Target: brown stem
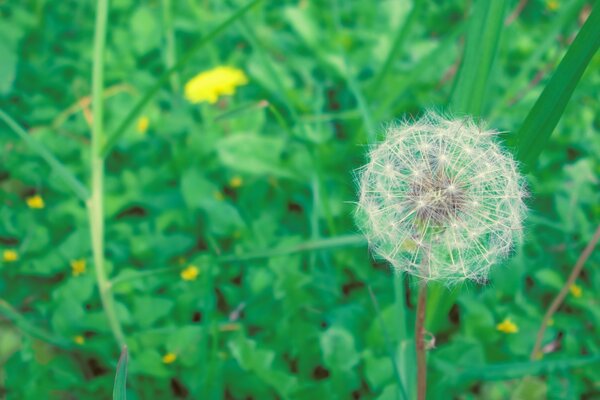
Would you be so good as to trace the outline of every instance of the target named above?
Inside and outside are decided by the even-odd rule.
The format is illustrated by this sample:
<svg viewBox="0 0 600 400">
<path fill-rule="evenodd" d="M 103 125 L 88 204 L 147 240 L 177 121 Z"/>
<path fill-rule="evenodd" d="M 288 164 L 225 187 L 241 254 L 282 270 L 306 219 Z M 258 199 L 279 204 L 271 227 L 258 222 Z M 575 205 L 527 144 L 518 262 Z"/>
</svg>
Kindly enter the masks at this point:
<svg viewBox="0 0 600 400">
<path fill-rule="evenodd" d="M 585 263 L 590 256 L 595 246 L 600 239 L 600 225 L 599 225 L 590 241 L 581 254 L 563 287 L 551 304 L 545 314 L 536 337 L 536 341 L 533 350 L 530 355 L 530 359 L 533 360 L 538 359 L 542 355 L 540 351 L 543 337 L 549 321 L 560 306 L 568 293 L 570 288 L 574 283 L 581 271 Z"/>
<path fill-rule="evenodd" d="M 426 284 L 421 284 L 419 291 L 416 320 L 415 329 L 416 350 L 417 366 L 417 400 L 426 400 L 426 390 L 427 386 L 426 381 L 427 377 L 426 356 L 424 333 L 424 324 L 426 309 L 426 298 L 427 288 Z"/>
</svg>

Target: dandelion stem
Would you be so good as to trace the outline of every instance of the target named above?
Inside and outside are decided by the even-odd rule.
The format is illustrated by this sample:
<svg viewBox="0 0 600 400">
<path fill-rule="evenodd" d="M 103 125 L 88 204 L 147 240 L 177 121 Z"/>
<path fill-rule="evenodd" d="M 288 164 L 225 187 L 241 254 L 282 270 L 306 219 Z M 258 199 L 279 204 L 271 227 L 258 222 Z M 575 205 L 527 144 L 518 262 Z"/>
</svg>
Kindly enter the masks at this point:
<svg viewBox="0 0 600 400">
<path fill-rule="evenodd" d="M 541 357 L 541 346 L 544 334 L 549 321 L 560 306 L 568 293 L 570 288 L 574 283 L 576 279 L 579 275 L 585 263 L 590 256 L 599 240 L 600 240 L 600 224 L 596 230 L 591 240 L 581 254 L 563 287 L 551 304 L 545 314 L 537 334 L 535 344 L 533 350 L 530 355 L 530 360 L 534 360 Z"/>
<path fill-rule="evenodd" d="M 415 329 L 416 352 L 417 364 L 417 396 L 418 400 L 426 400 L 426 389 L 427 385 L 426 382 L 427 376 L 426 357 L 426 353 L 424 335 L 425 332 L 424 325 L 426 310 L 427 285 L 425 283 L 421 283 L 419 289 Z"/>
<path fill-rule="evenodd" d="M 99 0 L 97 4 L 94 43 L 92 82 L 92 108 L 93 116 L 91 150 L 91 198 L 85 203 L 88 209 L 94 266 L 101 302 L 111 330 L 120 348 L 125 344 L 125 338 L 119 321 L 116 312 L 113 295 L 110 289 L 110 282 L 105 268 L 104 249 L 104 216 L 103 201 L 104 179 L 104 160 L 100 153 L 103 143 L 104 128 L 103 123 L 103 89 L 104 81 L 103 76 L 105 43 L 106 39 L 106 29 L 108 13 L 108 0 Z"/>
</svg>

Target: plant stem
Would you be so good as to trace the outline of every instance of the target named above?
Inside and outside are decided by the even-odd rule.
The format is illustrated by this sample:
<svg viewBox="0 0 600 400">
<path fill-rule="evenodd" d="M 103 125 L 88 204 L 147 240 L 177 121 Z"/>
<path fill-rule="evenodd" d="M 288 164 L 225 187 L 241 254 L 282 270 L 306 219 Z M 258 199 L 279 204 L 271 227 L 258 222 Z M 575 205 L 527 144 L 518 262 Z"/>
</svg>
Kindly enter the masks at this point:
<svg viewBox="0 0 600 400">
<path fill-rule="evenodd" d="M 596 230 L 592 238 L 580 256 L 567 280 L 559 293 L 553 301 L 545 314 L 537 334 L 535 344 L 530 356 L 530 360 L 535 360 L 541 358 L 541 346 L 544 334 L 549 321 L 560 306 L 568 293 L 570 288 L 574 283 L 581 271 L 585 263 L 590 256 L 596 245 L 600 239 L 600 224 Z"/>
<path fill-rule="evenodd" d="M 426 400 L 426 390 L 427 386 L 426 381 L 427 377 L 426 354 L 424 335 L 424 325 L 426 309 L 426 301 L 427 287 L 425 283 L 421 283 L 419 289 L 415 329 L 416 352 L 417 364 L 417 396 L 418 400 Z"/>
<path fill-rule="evenodd" d="M 92 108 L 93 116 L 91 150 L 91 172 L 92 176 L 91 189 L 91 197 L 86 203 L 89 215 L 90 229 L 96 279 L 103 308 L 113 335 L 119 346 L 125 345 L 125 338 L 116 313 L 114 299 L 110 289 L 110 283 L 105 269 L 104 250 L 104 218 L 103 201 L 104 179 L 104 160 L 100 154 L 103 142 L 103 83 L 104 53 L 106 38 L 106 30 L 108 11 L 108 0 L 98 0 L 97 5 L 94 40 L 93 66 L 92 77 Z"/>
</svg>

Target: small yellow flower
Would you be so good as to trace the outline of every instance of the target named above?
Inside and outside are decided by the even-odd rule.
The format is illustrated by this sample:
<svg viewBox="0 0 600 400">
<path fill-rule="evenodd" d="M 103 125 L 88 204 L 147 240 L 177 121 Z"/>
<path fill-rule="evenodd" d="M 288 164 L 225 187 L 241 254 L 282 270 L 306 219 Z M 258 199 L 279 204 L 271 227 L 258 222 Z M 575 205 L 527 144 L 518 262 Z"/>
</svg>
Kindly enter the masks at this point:
<svg viewBox="0 0 600 400">
<path fill-rule="evenodd" d="M 207 102 L 212 104 L 216 103 L 219 97 L 223 95 L 230 95 L 234 94 L 237 87 L 248 83 L 248 79 L 243 71 L 232 67 L 224 66 L 220 66 L 211 70 L 200 73 L 186 83 L 184 90 L 186 99 L 192 103 Z"/>
<path fill-rule="evenodd" d="M 149 118 L 146 116 L 142 116 L 137 120 L 137 124 L 136 127 L 138 132 L 143 135 L 146 133 L 149 127 L 149 122 L 150 124 Z"/>
<path fill-rule="evenodd" d="M 84 336 L 80 335 L 78 335 L 73 338 L 73 340 L 74 342 L 79 345 L 83 345 L 85 343 L 85 339 Z"/>
<path fill-rule="evenodd" d="M 76 260 L 72 260 L 70 263 L 72 271 L 72 275 L 74 276 L 78 276 L 86 272 L 86 260 L 84 259 L 78 259 Z"/>
<path fill-rule="evenodd" d="M 199 268 L 193 265 L 188 266 L 188 267 L 181 271 L 180 275 L 183 280 L 190 281 L 194 280 L 198 277 L 199 273 Z"/>
<path fill-rule="evenodd" d="M 497 330 L 501 332 L 509 334 L 516 333 L 518 332 L 518 328 L 517 325 L 508 318 L 505 318 L 503 322 L 499 323 L 496 327 Z"/>
<path fill-rule="evenodd" d="M 558 9 L 560 4 L 559 3 L 558 1 L 554 0 L 548 0 L 546 3 L 547 8 L 552 11 L 554 11 Z"/>
<path fill-rule="evenodd" d="M 229 183 L 230 187 L 234 188 L 238 188 L 242 186 L 243 182 L 242 178 L 238 176 L 236 176 L 232 178 Z"/>
<path fill-rule="evenodd" d="M 167 352 L 162 358 L 162 362 L 165 364 L 170 364 L 176 361 L 177 357 L 177 355 L 171 352 Z"/>
<path fill-rule="evenodd" d="M 36 209 L 43 209 L 45 205 L 44 201 L 42 197 L 38 195 L 34 195 L 34 196 L 29 197 L 25 200 L 29 208 Z"/>
<path fill-rule="evenodd" d="M 579 285 L 575 284 L 574 284 L 569 287 L 570 292 L 574 297 L 579 298 L 582 296 L 582 289 Z"/>
<path fill-rule="evenodd" d="M 3 260 L 6 262 L 14 262 L 18 260 L 19 258 L 19 256 L 17 252 L 13 250 L 4 250 L 3 253 Z"/>
</svg>

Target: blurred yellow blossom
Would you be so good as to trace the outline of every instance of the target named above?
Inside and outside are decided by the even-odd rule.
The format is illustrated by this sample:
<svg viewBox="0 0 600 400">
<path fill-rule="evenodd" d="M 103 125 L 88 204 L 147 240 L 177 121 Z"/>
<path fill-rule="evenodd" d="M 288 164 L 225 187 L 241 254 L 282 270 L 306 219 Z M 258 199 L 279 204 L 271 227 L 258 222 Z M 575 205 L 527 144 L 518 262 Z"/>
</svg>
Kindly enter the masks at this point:
<svg viewBox="0 0 600 400">
<path fill-rule="evenodd" d="M 234 94 L 237 87 L 248 83 L 247 77 L 243 71 L 232 67 L 224 66 L 220 66 L 211 70 L 200 73 L 186 83 L 184 90 L 186 99 L 192 103 L 207 102 L 212 104 L 216 103 L 219 97 L 223 95 L 230 95 Z"/>
<path fill-rule="evenodd" d="M 579 285 L 575 284 L 572 284 L 569 289 L 571 294 L 575 297 L 579 299 L 582 295 L 582 289 Z"/>
<path fill-rule="evenodd" d="M 546 3 L 547 8 L 552 11 L 554 11 L 558 9 L 559 7 L 559 2 L 556 0 L 547 0 Z"/>
<path fill-rule="evenodd" d="M 193 265 L 188 266 L 188 267 L 181 271 L 180 275 L 183 280 L 190 281 L 194 280 L 198 277 L 199 273 L 199 268 Z"/>
<path fill-rule="evenodd" d="M 3 261 L 8 262 L 14 262 L 18 260 L 19 258 L 19 256 L 17 252 L 13 250 L 4 250 L 3 253 Z"/>
<path fill-rule="evenodd" d="M 175 354 L 171 352 L 167 352 L 162 358 L 162 362 L 165 364 L 170 364 L 176 361 L 177 357 L 176 354 Z"/>
<path fill-rule="evenodd" d="M 242 186 L 243 182 L 242 178 L 238 176 L 234 176 L 230 181 L 229 184 L 232 188 L 238 188 Z"/>
<path fill-rule="evenodd" d="M 29 208 L 36 209 L 43 209 L 45 205 L 44 201 L 42 197 L 38 195 L 34 195 L 34 196 L 29 197 L 25 200 Z"/>
<path fill-rule="evenodd" d="M 85 273 L 86 269 L 86 260 L 84 259 L 79 259 L 75 260 L 72 260 L 70 263 L 72 271 L 72 275 L 75 276 Z"/>
<path fill-rule="evenodd" d="M 518 332 L 518 328 L 517 325 L 508 318 L 505 318 L 504 321 L 503 321 L 496 326 L 496 329 L 501 332 L 509 334 L 516 333 Z"/>
<path fill-rule="evenodd" d="M 79 345 L 83 345 L 85 343 L 85 339 L 84 336 L 80 335 L 78 335 L 73 338 L 73 340 L 74 342 Z"/>
<path fill-rule="evenodd" d="M 137 120 L 137 124 L 136 127 L 138 132 L 142 135 L 146 133 L 149 127 L 149 122 L 150 124 L 149 118 L 146 116 L 142 116 Z"/>
</svg>

